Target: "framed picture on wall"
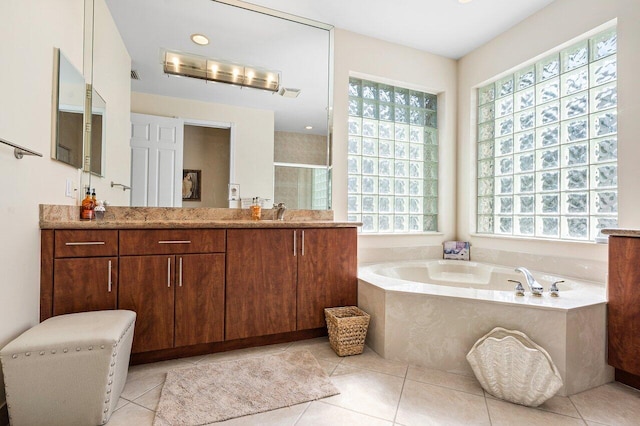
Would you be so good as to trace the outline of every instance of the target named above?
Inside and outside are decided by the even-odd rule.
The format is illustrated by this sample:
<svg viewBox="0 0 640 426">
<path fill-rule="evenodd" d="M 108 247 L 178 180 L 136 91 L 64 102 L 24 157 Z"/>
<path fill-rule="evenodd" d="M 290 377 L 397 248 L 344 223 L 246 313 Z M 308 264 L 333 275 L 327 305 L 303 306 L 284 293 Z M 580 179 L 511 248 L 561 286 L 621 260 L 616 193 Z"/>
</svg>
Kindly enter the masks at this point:
<svg viewBox="0 0 640 426">
<path fill-rule="evenodd" d="M 183 169 L 182 192 L 182 201 L 201 201 L 201 170 L 191 170 Z"/>
</svg>

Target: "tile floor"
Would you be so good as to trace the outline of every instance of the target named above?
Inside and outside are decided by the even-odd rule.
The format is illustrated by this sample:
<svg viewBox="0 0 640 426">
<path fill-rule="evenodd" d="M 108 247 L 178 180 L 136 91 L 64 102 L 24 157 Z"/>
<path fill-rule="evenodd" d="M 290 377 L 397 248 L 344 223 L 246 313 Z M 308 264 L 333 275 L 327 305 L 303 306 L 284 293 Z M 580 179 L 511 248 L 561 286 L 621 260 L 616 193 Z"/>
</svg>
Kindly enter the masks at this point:
<svg viewBox="0 0 640 426">
<path fill-rule="evenodd" d="M 109 421 L 108 426 L 132 425 L 143 426 L 152 424 L 166 370 L 205 363 L 307 348 L 331 377 L 341 394 L 317 401 L 222 422 L 219 425 L 405 425 L 613 425 L 640 425 L 640 392 L 615 382 L 569 397 L 554 397 L 538 408 L 529 408 L 498 400 L 485 393 L 474 378 L 384 360 L 367 347 L 362 355 L 342 358 L 334 355 L 326 337 L 309 340 L 136 366 L 130 368 L 127 382 L 116 410 Z"/>
</svg>

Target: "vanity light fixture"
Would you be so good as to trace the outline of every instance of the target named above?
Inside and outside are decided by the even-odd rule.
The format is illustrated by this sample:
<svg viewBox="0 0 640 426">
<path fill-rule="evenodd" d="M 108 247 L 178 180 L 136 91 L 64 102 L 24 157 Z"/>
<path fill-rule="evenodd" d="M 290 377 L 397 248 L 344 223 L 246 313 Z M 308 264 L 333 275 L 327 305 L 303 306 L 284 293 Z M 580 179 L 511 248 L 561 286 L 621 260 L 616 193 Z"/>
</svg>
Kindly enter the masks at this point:
<svg viewBox="0 0 640 426">
<path fill-rule="evenodd" d="M 230 84 L 240 86 L 261 89 L 273 92 L 278 92 L 279 88 L 280 76 L 279 72 L 216 60 L 194 55 L 170 51 L 165 51 L 163 63 L 164 71 L 166 74 L 190 77 L 204 80 Z"/>
<path fill-rule="evenodd" d="M 197 34 L 192 34 L 190 37 L 192 41 L 196 44 L 203 46 L 209 44 L 209 40 L 205 35 L 199 34 L 195 33 Z"/>
</svg>

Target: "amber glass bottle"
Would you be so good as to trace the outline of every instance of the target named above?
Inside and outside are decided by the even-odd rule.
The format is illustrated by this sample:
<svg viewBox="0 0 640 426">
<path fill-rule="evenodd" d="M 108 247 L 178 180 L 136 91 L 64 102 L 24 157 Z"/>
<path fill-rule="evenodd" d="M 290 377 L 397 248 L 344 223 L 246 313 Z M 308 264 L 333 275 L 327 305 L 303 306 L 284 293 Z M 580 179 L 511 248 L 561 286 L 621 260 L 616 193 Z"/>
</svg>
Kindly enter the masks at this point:
<svg viewBox="0 0 640 426">
<path fill-rule="evenodd" d="M 86 195 L 81 204 L 80 213 L 80 218 L 83 220 L 90 220 L 94 219 L 94 209 L 95 205 L 91 196 L 90 190 L 87 189 Z"/>
<path fill-rule="evenodd" d="M 254 220 L 260 220 L 261 216 L 261 207 L 259 203 L 259 197 L 255 197 L 251 206 L 250 207 L 252 218 Z"/>
</svg>

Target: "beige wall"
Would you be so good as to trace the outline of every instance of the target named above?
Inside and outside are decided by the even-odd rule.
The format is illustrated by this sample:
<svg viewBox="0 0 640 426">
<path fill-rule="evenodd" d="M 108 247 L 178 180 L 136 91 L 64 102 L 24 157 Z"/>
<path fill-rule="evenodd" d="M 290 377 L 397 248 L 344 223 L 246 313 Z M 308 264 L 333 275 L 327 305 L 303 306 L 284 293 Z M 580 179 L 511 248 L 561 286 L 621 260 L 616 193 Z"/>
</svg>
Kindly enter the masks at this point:
<svg viewBox="0 0 640 426">
<path fill-rule="evenodd" d="M 190 169 L 201 170 L 201 201 L 183 201 L 183 207 L 213 207 L 224 208 L 228 207 L 228 199 L 230 139 L 230 129 L 223 129 L 197 126 L 185 125 L 184 130 L 184 142 L 183 169 Z"/>
<path fill-rule="evenodd" d="M 454 60 L 349 32 L 335 29 L 335 37 L 333 165 L 332 203 L 336 220 L 347 220 L 347 196 L 348 80 L 351 72 L 358 76 L 438 94 L 439 167 L 439 233 L 399 236 L 363 235 L 359 236 L 359 261 L 364 262 L 376 260 L 412 257 L 423 254 L 424 247 L 440 245 L 444 240 L 455 238 L 456 232 L 456 199 L 455 172 L 456 142 L 457 64 Z M 408 248 L 404 250 L 390 251 L 389 247 Z"/>
<path fill-rule="evenodd" d="M 587 271 L 595 264 L 599 265 L 601 278 L 604 274 L 602 270 L 607 258 L 607 246 L 590 243 L 564 242 L 491 237 L 475 235 L 475 114 L 475 88 L 496 76 L 618 17 L 618 102 L 619 226 L 640 228 L 640 199 L 637 188 L 640 177 L 640 169 L 637 164 L 640 153 L 640 145 L 636 142 L 640 131 L 640 101 L 640 81 L 637 76 L 637 71 L 640 67 L 640 9 L 637 0 L 557 0 L 545 8 L 460 60 L 458 68 L 458 187 L 471 189 L 458 192 L 458 238 L 471 241 L 476 251 L 493 251 L 497 253 L 529 253 L 532 265 L 543 267 L 550 263 L 559 263 L 552 258 L 564 258 L 575 265 L 574 269 Z"/>
<path fill-rule="evenodd" d="M 231 123 L 232 127 L 232 164 L 234 183 L 239 184 L 241 197 L 246 198 L 258 197 L 273 199 L 273 185 L 274 115 L 273 111 L 237 107 L 219 104 L 133 92 L 131 96 L 131 112 L 153 115 L 184 118 L 187 122 L 191 120 Z"/>
<path fill-rule="evenodd" d="M 40 234 L 38 222 L 38 204 L 76 204 L 76 199 L 64 197 L 65 181 L 70 178 L 76 187 L 81 187 L 81 174 L 77 169 L 51 159 L 51 143 L 53 102 L 52 97 L 54 47 L 58 47 L 78 70 L 84 70 L 84 0 L 35 1 L 31 0 L 5 0 L 0 3 L 0 56 L 4 65 L 0 71 L 0 137 L 41 153 L 43 158 L 26 156 L 21 161 L 14 158 L 13 149 L 0 144 L 0 177 L 3 187 L 0 199 L 0 269 L 2 276 L 0 283 L 0 348 L 39 321 L 39 304 Z M 106 64 L 107 72 L 118 73 L 119 62 L 112 65 Z M 0 376 L 0 407 L 4 400 L 4 388 Z M 114 110 L 122 107 L 121 100 L 116 98 Z M 107 89 L 101 94 L 109 98 L 111 89 Z M 119 52 L 114 52 L 116 61 L 120 61 Z"/>
</svg>

